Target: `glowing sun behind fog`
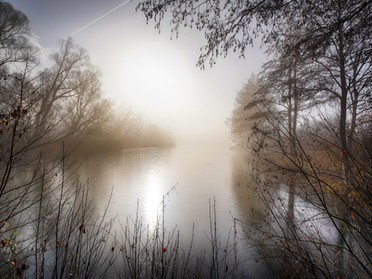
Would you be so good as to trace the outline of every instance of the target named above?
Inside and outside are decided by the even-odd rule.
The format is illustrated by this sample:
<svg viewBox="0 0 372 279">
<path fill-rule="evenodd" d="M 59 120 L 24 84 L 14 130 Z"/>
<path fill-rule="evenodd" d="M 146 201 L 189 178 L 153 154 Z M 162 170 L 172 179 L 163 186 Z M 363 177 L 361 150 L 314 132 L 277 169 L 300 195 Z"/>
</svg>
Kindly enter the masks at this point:
<svg viewBox="0 0 372 279">
<path fill-rule="evenodd" d="M 136 103 L 141 103 L 141 107 L 148 108 L 167 109 L 172 107 L 176 107 L 183 104 L 191 90 L 190 85 L 190 73 L 184 59 L 180 53 L 165 44 L 157 43 L 145 43 L 130 49 L 126 54 L 123 62 L 124 72 L 123 83 L 125 94 Z"/>
</svg>

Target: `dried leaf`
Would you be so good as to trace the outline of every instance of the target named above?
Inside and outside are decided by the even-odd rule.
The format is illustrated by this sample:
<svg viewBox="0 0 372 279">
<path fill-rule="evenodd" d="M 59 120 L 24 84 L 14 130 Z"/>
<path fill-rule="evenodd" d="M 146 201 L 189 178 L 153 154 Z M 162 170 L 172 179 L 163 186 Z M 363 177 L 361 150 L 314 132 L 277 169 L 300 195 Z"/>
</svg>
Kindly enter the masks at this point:
<svg viewBox="0 0 372 279">
<path fill-rule="evenodd" d="M 355 220 L 355 212 L 353 211 L 351 211 L 350 216 L 351 220 L 355 221 L 353 220 Z"/>
<path fill-rule="evenodd" d="M 80 234 L 85 234 L 86 233 L 86 229 L 84 224 L 82 224 L 81 226 L 80 224 L 79 230 Z"/>
<path fill-rule="evenodd" d="M 9 245 L 9 241 L 4 239 L 2 239 L 1 242 L 1 244 L 3 247 L 7 247 Z"/>
</svg>

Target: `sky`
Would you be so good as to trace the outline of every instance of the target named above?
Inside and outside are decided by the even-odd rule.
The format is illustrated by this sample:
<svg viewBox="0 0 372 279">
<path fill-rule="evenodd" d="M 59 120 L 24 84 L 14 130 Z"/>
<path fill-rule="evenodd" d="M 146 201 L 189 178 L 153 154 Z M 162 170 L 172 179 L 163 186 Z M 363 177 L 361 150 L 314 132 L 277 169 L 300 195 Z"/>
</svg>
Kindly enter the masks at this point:
<svg viewBox="0 0 372 279">
<path fill-rule="evenodd" d="M 215 66 L 201 70 L 195 66 L 200 52 L 200 47 L 204 45 L 203 34 L 195 30 L 181 29 L 178 38 L 170 40 L 170 30 L 167 20 L 163 21 L 160 35 L 151 22 L 148 26 L 142 13 L 134 11 L 138 1 L 106 0 L 67 0 L 61 1 L 39 0 L 8 0 L 14 7 L 28 16 L 32 32 L 45 53 L 53 53 L 56 49 L 58 40 L 72 36 L 75 42 L 87 50 L 93 63 L 101 70 L 104 96 L 110 99 L 119 106 L 128 106 L 145 120 L 169 131 L 179 141 L 224 141 L 229 139 L 229 131 L 225 121 L 233 108 L 235 96 L 252 73 L 258 73 L 262 64 L 267 60 L 259 41 L 252 47 L 247 49 L 244 60 L 232 55 L 225 58 L 219 58 Z"/>
</svg>

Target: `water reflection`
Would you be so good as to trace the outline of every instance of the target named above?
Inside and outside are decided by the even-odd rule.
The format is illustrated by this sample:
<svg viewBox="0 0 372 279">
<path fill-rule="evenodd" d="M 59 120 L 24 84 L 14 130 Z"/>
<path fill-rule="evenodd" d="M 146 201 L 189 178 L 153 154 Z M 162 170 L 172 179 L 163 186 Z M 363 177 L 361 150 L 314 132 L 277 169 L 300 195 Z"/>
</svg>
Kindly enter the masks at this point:
<svg viewBox="0 0 372 279">
<path fill-rule="evenodd" d="M 171 149 L 142 149 L 126 150 L 118 153 L 97 155 L 86 158 L 83 168 L 82 175 L 83 180 L 89 177 L 91 194 L 97 208 L 104 208 L 110 196 L 113 187 L 113 195 L 110 203 L 109 216 L 117 216 L 119 220 L 125 220 L 127 216 L 135 217 L 138 201 L 139 207 L 138 214 L 146 225 L 154 226 L 158 213 L 162 213 L 161 203 L 164 195 L 168 193 L 173 186 L 178 185 L 165 198 L 165 206 L 164 210 L 166 227 L 170 230 L 177 226 L 187 248 L 195 223 L 195 245 L 199 247 L 208 247 L 209 243 L 206 237 L 209 233 L 209 201 L 216 198 L 217 223 L 218 229 L 221 234 L 221 242 L 225 242 L 230 235 L 234 217 L 247 221 L 250 216 L 252 205 L 254 200 L 253 193 L 248 194 L 245 186 L 238 187 L 234 184 L 237 180 L 233 177 L 237 174 L 232 170 L 236 167 L 231 159 L 231 155 L 235 152 L 227 146 L 215 145 L 203 145 L 201 146 L 181 146 Z M 246 199 L 251 196 L 251 200 Z"/>
<path fill-rule="evenodd" d="M 258 225 L 258 223 L 263 222 L 264 218 L 262 205 L 259 203 L 259 199 L 258 195 L 252 186 L 252 182 L 250 179 L 250 174 L 247 168 L 249 165 L 249 160 L 247 157 L 247 152 L 241 149 L 237 148 L 232 152 L 231 157 L 232 183 L 231 187 L 236 201 L 236 206 L 239 208 L 240 212 L 239 216 L 241 216 L 243 222 L 249 224 L 253 222 Z"/>
<path fill-rule="evenodd" d="M 145 223 L 149 225 L 151 230 L 154 227 L 158 216 L 161 212 L 161 203 L 164 195 L 163 190 L 162 183 L 161 179 L 159 175 L 153 168 L 148 171 L 145 189 L 144 209 Z"/>
<path fill-rule="evenodd" d="M 171 149 L 143 149 L 125 150 L 121 152 L 96 154 L 85 158 L 83 162 L 79 162 L 79 178 L 82 183 L 89 181 L 89 195 L 93 200 L 97 212 L 100 216 L 109 201 L 108 218 L 116 216 L 118 221 L 113 229 L 120 235 L 123 231 L 120 223 L 136 219 L 136 210 L 139 203 L 138 214 L 143 223 L 143 229 L 147 224 L 150 230 L 154 230 L 159 214 L 163 214 L 162 201 L 165 196 L 164 215 L 166 234 L 171 233 L 176 226 L 180 233 L 180 248 L 188 250 L 193 233 L 193 225 L 195 223 L 193 253 L 198 256 L 202 250 L 211 251 L 210 222 L 210 206 L 216 199 L 216 222 L 218 243 L 221 253 L 226 253 L 226 247 L 244 236 L 242 232 L 237 232 L 233 222 L 234 217 L 247 221 L 253 203 L 247 199 L 247 188 L 241 184 L 238 174 L 235 170 L 239 168 L 240 161 L 231 160 L 233 151 L 226 146 L 184 146 Z M 246 255 L 234 249 L 234 253 L 241 259 Z M 53 179 L 57 183 L 61 177 L 52 175 Z M 169 191 L 176 185 L 175 191 Z"/>
</svg>

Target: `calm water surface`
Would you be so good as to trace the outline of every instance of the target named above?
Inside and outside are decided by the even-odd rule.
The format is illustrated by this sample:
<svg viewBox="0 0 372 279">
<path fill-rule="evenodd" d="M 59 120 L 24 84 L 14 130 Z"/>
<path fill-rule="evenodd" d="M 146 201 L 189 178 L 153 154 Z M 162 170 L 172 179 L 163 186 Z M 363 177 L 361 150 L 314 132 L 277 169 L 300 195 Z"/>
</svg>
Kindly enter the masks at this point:
<svg viewBox="0 0 372 279">
<path fill-rule="evenodd" d="M 244 174 L 238 170 L 242 163 L 232 149 L 223 145 L 183 145 L 174 148 L 166 149 L 134 149 L 113 153 L 105 153 L 87 157 L 82 167 L 82 177 L 89 180 L 91 194 L 97 207 L 102 209 L 109 200 L 112 191 L 109 214 L 123 220 L 129 216 L 135 217 L 137 202 L 139 206 L 139 215 L 143 217 L 143 222 L 153 227 L 157 215 L 162 212 L 161 202 L 165 196 L 165 215 L 166 227 L 170 230 L 176 226 L 180 231 L 182 236 L 187 239 L 192 233 L 193 224 L 195 224 L 195 239 L 200 242 L 204 241 L 209 231 L 209 203 L 216 199 L 217 225 L 221 235 L 221 241 L 226 238 L 233 224 L 234 217 L 248 221 L 254 205 L 254 193 L 250 193 L 240 180 Z"/>
<path fill-rule="evenodd" d="M 264 218 L 257 195 L 252 189 L 247 187 L 247 179 L 245 173 L 247 163 L 243 158 L 242 154 L 226 145 L 209 145 L 182 145 L 174 148 L 160 149 L 155 148 L 122 150 L 118 152 L 104 153 L 86 156 L 78 171 L 82 182 L 89 181 L 89 191 L 97 212 L 100 215 L 109 203 L 108 217 L 115 217 L 117 221 L 113 229 L 120 234 L 121 230 L 120 223 L 124 225 L 128 217 L 135 218 L 138 206 L 138 213 L 144 224 L 149 226 L 150 230 L 154 227 L 157 218 L 162 212 L 162 203 L 164 199 L 164 211 L 166 232 L 170 233 L 173 229 L 180 230 L 180 245 L 185 249 L 189 248 L 191 238 L 193 237 L 193 250 L 197 255 L 201 250 L 210 251 L 210 205 L 216 202 L 218 241 L 221 249 L 238 239 L 238 248 L 239 260 L 243 259 L 244 272 L 253 278 L 265 278 L 264 274 L 271 278 L 265 262 L 258 262 L 252 258 L 258 255 L 252 246 L 248 249 L 250 232 L 240 230 L 238 225 L 236 240 L 233 228 L 235 218 L 243 221 L 247 224 L 262 225 Z M 296 197 L 296 217 L 303 218 L 304 212 L 311 215 L 320 215 L 316 208 L 312 208 L 306 203 Z M 327 218 L 314 227 L 326 239 L 330 239 L 334 232 Z M 284 201 L 287 197 L 286 186 L 279 187 L 278 194 Z M 304 227 L 308 224 L 303 221 Z"/>
</svg>

